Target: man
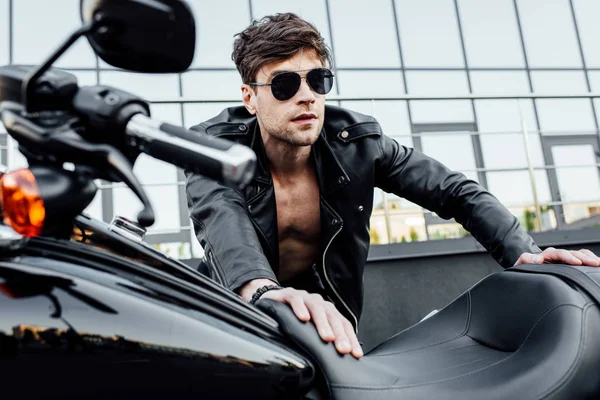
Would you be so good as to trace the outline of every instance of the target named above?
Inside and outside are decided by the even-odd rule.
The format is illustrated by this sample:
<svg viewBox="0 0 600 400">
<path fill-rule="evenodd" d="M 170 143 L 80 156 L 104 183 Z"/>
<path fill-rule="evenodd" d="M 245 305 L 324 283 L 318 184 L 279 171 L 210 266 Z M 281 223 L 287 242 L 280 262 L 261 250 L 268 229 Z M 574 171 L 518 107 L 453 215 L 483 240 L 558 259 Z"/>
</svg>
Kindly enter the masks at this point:
<svg viewBox="0 0 600 400">
<path fill-rule="evenodd" d="M 505 268 L 521 263 L 561 262 L 576 265 L 600 265 L 600 259 L 587 250 L 573 252 L 553 249 L 540 250 L 511 213 L 479 185 L 417 151 L 405 147 L 384 135 L 374 118 L 338 107 L 325 106 L 325 96 L 333 85 L 333 75 L 326 67 L 331 64 L 329 51 L 315 27 L 293 14 L 278 14 L 254 23 L 236 37 L 232 57 L 242 77 L 243 106 L 228 108 L 216 117 L 192 128 L 207 134 L 234 140 L 251 147 L 257 154 L 258 166 L 255 178 L 243 191 L 233 190 L 201 176 L 187 173 L 188 204 L 197 235 L 216 279 L 249 301 L 266 298 L 288 303 L 301 321 L 312 320 L 324 341 L 333 341 L 339 353 L 362 357 L 362 351 L 355 332 L 362 309 L 363 291 L 363 270 L 369 246 L 369 224 L 375 186 L 394 193 L 435 212 L 443 218 L 456 218 Z"/>
</svg>

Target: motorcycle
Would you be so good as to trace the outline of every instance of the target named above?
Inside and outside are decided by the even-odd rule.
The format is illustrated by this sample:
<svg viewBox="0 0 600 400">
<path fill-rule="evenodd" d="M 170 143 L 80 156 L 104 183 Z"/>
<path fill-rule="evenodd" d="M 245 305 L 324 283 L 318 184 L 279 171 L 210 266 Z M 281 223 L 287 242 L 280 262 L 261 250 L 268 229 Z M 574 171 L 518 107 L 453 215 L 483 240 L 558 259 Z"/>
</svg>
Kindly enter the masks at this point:
<svg viewBox="0 0 600 400">
<path fill-rule="evenodd" d="M 180 0 L 81 0 L 82 25 L 42 65 L 0 67 L 0 119 L 29 162 L 28 168 L 5 172 L 0 178 L 0 201 L 3 222 L 0 226 L 0 367 L 3 391 L 24 398 L 111 398 L 161 394 L 182 397 L 273 399 L 591 399 L 600 397 L 600 310 L 600 273 L 596 269 L 561 266 L 519 266 L 485 278 L 434 315 L 378 345 L 359 360 L 338 354 L 333 345 L 322 341 L 311 322 L 300 322 L 287 305 L 265 299 L 252 306 L 212 279 L 143 243 L 145 228 L 152 225 L 155 211 L 131 168 L 141 153 L 202 174 L 238 189 L 252 180 L 256 158 L 247 147 L 151 119 L 147 101 L 109 86 L 79 86 L 74 75 L 50 67 L 79 37 L 85 36 L 98 56 L 113 66 L 139 72 L 181 72 L 190 66 L 195 46 L 195 23 L 189 8 Z M 144 205 L 135 222 L 118 217 L 110 224 L 91 219 L 82 212 L 95 196 L 97 179 L 125 183 Z"/>
</svg>

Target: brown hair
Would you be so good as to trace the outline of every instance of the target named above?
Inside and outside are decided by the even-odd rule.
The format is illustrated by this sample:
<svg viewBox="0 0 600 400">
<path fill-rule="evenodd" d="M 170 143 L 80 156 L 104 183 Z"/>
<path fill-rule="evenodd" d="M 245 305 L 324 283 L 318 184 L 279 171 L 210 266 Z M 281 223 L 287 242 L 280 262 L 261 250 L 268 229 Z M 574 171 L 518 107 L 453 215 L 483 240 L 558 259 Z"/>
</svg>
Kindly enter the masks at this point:
<svg viewBox="0 0 600 400">
<path fill-rule="evenodd" d="M 332 65 L 331 53 L 323 38 L 315 26 L 292 13 L 280 13 L 267 16 L 259 20 L 254 20 L 252 24 L 243 31 L 235 35 L 232 58 L 242 78 L 243 83 L 253 83 L 261 67 L 268 63 L 287 60 L 303 50 L 314 50 L 325 66 Z"/>
</svg>

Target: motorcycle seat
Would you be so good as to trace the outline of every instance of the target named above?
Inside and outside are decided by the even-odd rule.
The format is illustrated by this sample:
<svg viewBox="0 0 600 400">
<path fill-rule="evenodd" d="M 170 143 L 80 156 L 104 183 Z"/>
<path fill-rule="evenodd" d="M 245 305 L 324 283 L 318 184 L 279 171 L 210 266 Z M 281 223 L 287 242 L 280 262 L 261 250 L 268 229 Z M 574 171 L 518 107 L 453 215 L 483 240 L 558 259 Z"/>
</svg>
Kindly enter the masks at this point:
<svg viewBox="0 0 600 400">
<path fill-rule="evenodd" d="M 374 348 L 358 360 L 350 355 L 340 355 L 332 344 L 321 340 L 313 324 L 298 320 L 288 305 L 266 299 L 257 302 L 260 308 L 275 318 L 288 336 L 311 357 L 324 376 L 330 397 L 334 399 L 404 399 L 577 399 L 600 398 L 600 306 L 591 294 L 572 282 L 549 274 L 527 273 L 509 270 L 486 277 L 433 316 L 399 333 Z M 600 280 L 600 269 L 583 267 L 578 269 L 592 277 L 596 286 Z M 573 268 L 564 266 L 551 266 L 557 268 Z"/>
</svg>

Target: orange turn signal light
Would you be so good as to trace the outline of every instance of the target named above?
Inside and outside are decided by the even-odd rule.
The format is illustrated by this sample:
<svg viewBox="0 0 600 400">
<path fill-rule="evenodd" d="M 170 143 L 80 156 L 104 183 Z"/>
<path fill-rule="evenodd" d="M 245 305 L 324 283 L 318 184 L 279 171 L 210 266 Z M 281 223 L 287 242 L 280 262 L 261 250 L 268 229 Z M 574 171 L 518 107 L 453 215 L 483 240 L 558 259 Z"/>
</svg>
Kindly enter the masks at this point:
<svg viewBox="0 0 600 400">
<path fill-rule="evenodd" d="M 20 169 L 3 174 L 0 178 L 0 197 L 4 223 L 10 226 L 18 233 L 25 236 L 30 237 L 38 236 L 42 231 L 46 214 L 44 203 L 40 195 L 38 185 L 34 176 L 30 170 L 26 169 Z"/>
</svg>

